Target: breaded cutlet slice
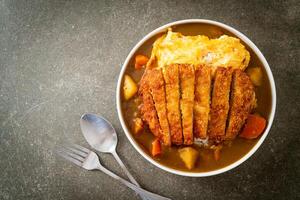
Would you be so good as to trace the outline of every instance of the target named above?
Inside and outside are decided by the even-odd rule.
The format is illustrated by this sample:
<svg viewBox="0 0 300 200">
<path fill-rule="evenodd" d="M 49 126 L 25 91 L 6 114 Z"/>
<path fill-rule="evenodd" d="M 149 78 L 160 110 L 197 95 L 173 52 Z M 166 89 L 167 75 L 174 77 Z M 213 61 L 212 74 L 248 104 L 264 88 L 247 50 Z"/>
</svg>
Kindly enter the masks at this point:
<svg viewBox="0 0 300 200">
<path fill-rule="evenodd" d="M 194 84 L 195 80 L 194 69 L 193 65 L 181 64 L 179 66 L 179 72 L 180 88 L 181 92 L 180 107 L 182 120 L 183 140 L 185 145 L 189 145 L 193 144 L 193 116 L 194 94 Z"/>
<path fill-rule="evenodd" d="M 210 114 L 210 118 L 208 126 L 208 131 L 209 139 L 219 142 L 223 140 L 225 136 L 225 131 L 228 114 L 229 108 L 229 100 L 231 84 L 232 76 L 232 69 L 230 68 L 226 68 L 220 67 L 216 69 L 215 77 L 213 87 Z"/>
<path fill-rule="evenodd" d="M 156 68 L 148 71 L 149 75 L 149 79 L 150 91 L 153 98 L 160 126 L 162 131 L 161 140 L 165 146 L 171 146 L 171 140 L 169 126 L 167 115 L 167 108 L 166 99 L 165 88 L 165 84 L 162 71 L 161 69 Z"/>
<path fill-rule="evenodd" d="M 209 116 L 210 108 L 211 83 L 211 68 L 206 66 L 198 66 L 195 70 L 195 90 L 194 111 L 194 137 L 197 138 L 205 139 L 207 136 L 207 132 Z"/>
<path fill-rule="evenodd" d="M 145 121 L 148 125 L 150 130 L 153 134 L 155 136 L 159 138 L 161 138 L 161 130 L 157 114 L 152 96 L 150 92 L 149 80 L 149 75 L 148 70 L 146 70 L 140 82 L 139 91 L 139 95 L 142 100 L 142 103 L 140 107 L 140 112 L 142 116 L 143 121 Z"/>
<path fill-rule="evenodd" d="M 247 118 L 251 111 L 254 107 L 256 103 L 254 87 L 249 77 L 246 73 L 239 69 L 236 69 L 233 73 L 231 94 L 230 105 L 230 109 L 228 119 L 228 126 L 226 130 L 226 134 L 225 139 L 230 140 L 234 139 L 237 135 L 244 124 Z"/>
<path fill-rule="evenodd" d="M 179 71 L 178 64 L 174 64 L 166 67 L 164 71 L 165 86 L 166 92 L 167 108 L 167 112 L 170 130 L 171 138 L 171 142 L 172 144 L 181 145 L 183 142 L 183 140 L 181 122 L 181 118 L 179 102 L 180 98 L 179 79 Z"/>
</svg>

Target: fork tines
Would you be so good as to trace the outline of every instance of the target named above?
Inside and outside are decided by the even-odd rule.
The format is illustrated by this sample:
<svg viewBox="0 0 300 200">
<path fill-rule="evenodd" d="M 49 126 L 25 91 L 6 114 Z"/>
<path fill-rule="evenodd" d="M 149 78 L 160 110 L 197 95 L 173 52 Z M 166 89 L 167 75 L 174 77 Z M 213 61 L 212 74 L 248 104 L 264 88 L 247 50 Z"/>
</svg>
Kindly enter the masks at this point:
<svg viewBox="0 0 300 200">
<path fill-rule="evenodd" d="M 75 164 L 81 167 L 82 167 L 83 163 L 88 155 L 89 155 L 90 150 L 86 148 L 76 144 L 69 143 L 62 146 L 58 146 L 56 150 L 55 150 L 57 154 Z"/>
</svg>

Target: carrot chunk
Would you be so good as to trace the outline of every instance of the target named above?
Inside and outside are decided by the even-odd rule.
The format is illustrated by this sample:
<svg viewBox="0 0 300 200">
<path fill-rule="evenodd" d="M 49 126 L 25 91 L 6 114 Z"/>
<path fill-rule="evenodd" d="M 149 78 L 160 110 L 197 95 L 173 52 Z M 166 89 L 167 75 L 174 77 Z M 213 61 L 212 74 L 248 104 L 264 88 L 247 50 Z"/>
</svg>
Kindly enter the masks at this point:
<svg viewBox="0 0 300 200">
<path fill-rule="evenodd" d="M 143 55 L 137 55 L 135 58 L 135 69 L 139 70 L 140 69 L 147 64 L 147 63 L 149 59 L 147 56 Z"/>
<path fill-rule="evenodd" d="M 240 135 L 239 136 L 243 138 L 250 139 L 254 139 L 261 135 L 263 132 L 266 126 L 266 120 L 262 117 L 258 115 L 250 114 L 247 119 L 246 123 Z"/>
<path fill-rule="evenodd" d="M 160 142 L 158 138 L 156 138 L 152 143 L 152 153 L 151 151 L 152 155 L 152 156 L 156 156 L 160 154 L 161 154 L 161 146 Z"/>
</svg>

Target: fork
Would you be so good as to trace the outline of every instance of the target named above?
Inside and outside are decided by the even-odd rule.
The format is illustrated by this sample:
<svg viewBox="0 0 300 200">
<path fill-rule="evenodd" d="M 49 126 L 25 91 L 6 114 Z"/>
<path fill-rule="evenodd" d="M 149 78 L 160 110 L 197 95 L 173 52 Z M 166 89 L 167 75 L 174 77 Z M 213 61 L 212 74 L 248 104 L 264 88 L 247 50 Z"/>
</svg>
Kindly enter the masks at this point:
<svg viewBox="0 0 300 200">
<path fill-rule="evenodd" d="M 62 157 L 75 164 L 87 170 L 99 170 L 117 180 L 136 192 L 151 199 L 156 200 L 171 200 L 171 199 L 155 194 L 139 187 L 129 182 L 115 174 L 109 170 L 102 166 L 96 153 L 86 148 L 76 144 L 69 144 L 71 145 L 59 146 L 57 150 L 56 148 L 56 153 Z"/>
</svg>

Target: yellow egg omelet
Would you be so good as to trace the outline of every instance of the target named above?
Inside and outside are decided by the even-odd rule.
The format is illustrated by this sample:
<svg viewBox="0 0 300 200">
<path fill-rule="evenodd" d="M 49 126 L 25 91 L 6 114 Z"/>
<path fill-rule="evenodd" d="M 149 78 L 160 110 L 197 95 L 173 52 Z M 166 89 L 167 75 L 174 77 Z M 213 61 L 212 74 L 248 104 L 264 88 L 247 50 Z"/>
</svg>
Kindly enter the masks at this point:
<svg viewBox="0 0 300 200">
<path fill-rule="evenodd" d="M 152 66 L 163 68 L 168 65 L 176 63 L 179 64 L 193 64 L 195 65 L 204 64 L 213 68 L 213 72 L 218 67 L 227 67 L 238 68 L 243 70 L 249 65 L 250 55 L 243 44 L 241 44 L 239 39 L 234 37 L 223 35 L 216 39 L 210 39 L 204 35 L 189 36 L 185 36 L 178 32 L 173 32 L 170 28 L 168 32 L 159 38 L 154 42 L 150 60 L 147 65 L 148 67 Z"/>
</svg>

